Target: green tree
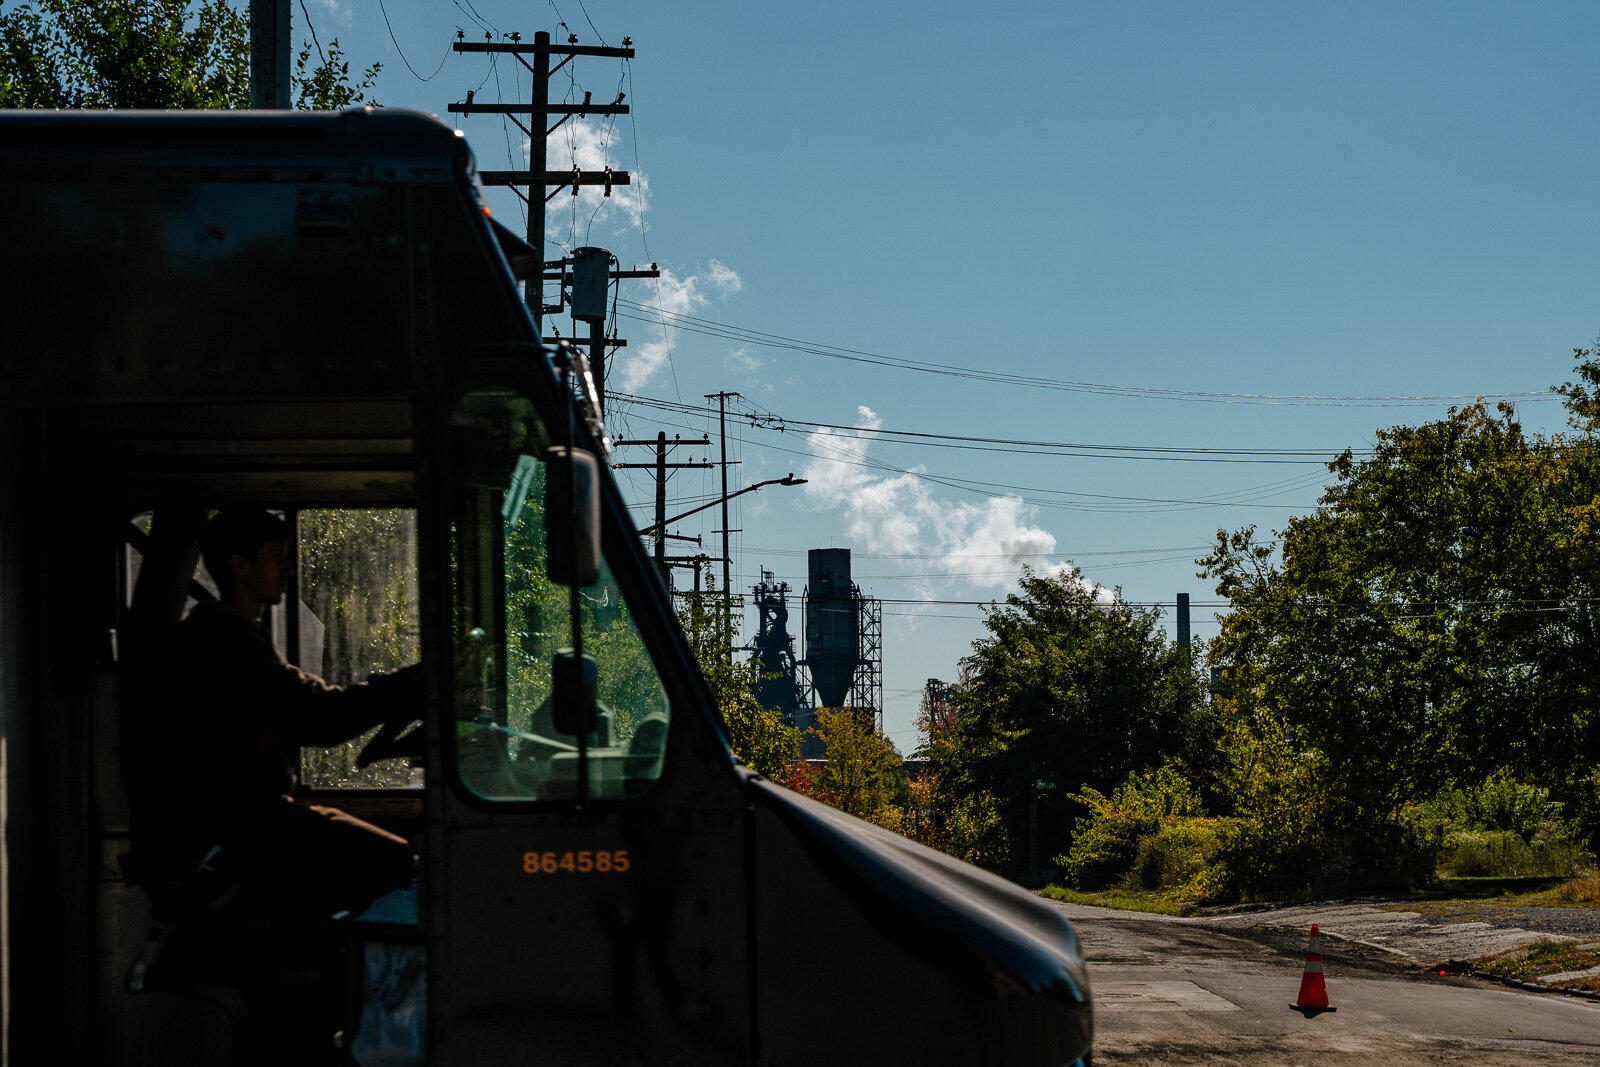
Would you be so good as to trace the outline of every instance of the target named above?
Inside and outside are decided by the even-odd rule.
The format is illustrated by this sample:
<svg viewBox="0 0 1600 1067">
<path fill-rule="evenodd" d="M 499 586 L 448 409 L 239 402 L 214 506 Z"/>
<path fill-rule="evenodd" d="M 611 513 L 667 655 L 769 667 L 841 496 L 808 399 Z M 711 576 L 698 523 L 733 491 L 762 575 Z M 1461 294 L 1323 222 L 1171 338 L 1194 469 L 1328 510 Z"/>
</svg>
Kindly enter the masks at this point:
<svg viewBox="0 0 1600 1067">
<path fill-rule="evenodd" d="M 539 465 L 514 521 L 507 524 L 504 550 L 505 588 L 507 706 L 513 710 L 511 725 L 520 729 L 533 729 L 535 716 L 551 695 L 553 684 L 552 660 L 559 650 L 573 646 L 571 626 L 571 589 L 548 578 L 546 531 L 543 500 L 547 470 Z M 638 725 L 652 714 L 666 714 L 665 696 L 645 645 L 633 624 L 627 602 L 607 566 L 602 566 L 598 584 L 581 591 L 583 651 L 596 662 L 596 695 L 601 706 L 611 713 L 613 741 L 622 745 L 632 738 Z"/>
<path fill-rule="evenodd" d="M 788 766 L 800 756 L 800 734 L 784 723 L 778 713 L 761 705 L 752 692 L 759 668 L 753 659 L 739 660 L 735 647 L 735 636 L 709 568 L 703 576 L 703 591 L 686 594 L 680 600 L 678 614 L 692 649 L 716 699 L 734 754 L 750 768 L 775 781 L 785 781 Z"/>
<path fill-rule="evenodd" d="M 825 758 L 817 777 L 817 796 L 843 811 L 897 832 L 907 831 L 906 805 L 910 798 L 902 757 L 890 741 L 877 732 L 871 713 L 852 708 L 835 709 L 819 708 L 816 712 L 816 726 L 812 728 L 824 745 Z"/>
<path fill-rule="evenodd" d="M 123 109 L 238 109 L 250 106 L 248 17 L 224 0 L 28 0 L 0 13 L 0 108 Z M 299 50 L 294 80 L 299 108 L 335 109 L 362 102 L 374 86 L 381 65 L 369 66 L 358 81 L 352 81 L 347 60 L 336 38 L 313 65 L 309 41 Z"/>
<path fill-rule="evenodd" d="M 921 743 L 915 754 L 924 765 L 908 782 L 907 823 L 903 831 L 915 840 L 967 862 L 993 867 L 1005 865 L 997 802 L 991 794 L 963 782 L 959 765 L 961 739 L 959 714 L 953 698 L 953 687 L 931 679 L 925 688 L 916 723 Z"/>
<path fill-rule="evenodd" d="M 1380 431 L 1372 456 L 1359 461 L 1348 451 L 1329 466 L 1336 479 L 1313 514 L 1294 518 L 1280 534 L 1278 560 L 1251 528 L 1218 535 L 1217 546 L 1199 564 L 1233 606 L 1210 653 L 1239 709 L 1292 726 L 1328 760 L 1333 794 L 1346 806 L 1345 823 L 1391 819 L 1403 804 L 1504 766 L 1535 782 L 1584 782 L 1600 751 L 1596 714 L 1600 691 L 1600 618 L 1594 609 L 1600 565 L 1592 531 L 1600 485 L 1592 428 L 1576 436 L 1528 437 L 1509 408 L 1477 404 L 1435 422 Z"/>
<path fill-rule="evenodd" d="M 1076 885 L 1085 888 L 1101 888 L 1127 878 L 1138 856 L 1141 844 L 1171 822 L 1202 815 L 1199 793 L 1177 766 L 1168 763 L 1147 772 L 1135 771 L 1108 794 L 1086 784 L 1071 796 L 1088 812 L 1077 824 L 1070 851 L 1056 860 Z"/>
<path fill-rule="evenodd" d="M 1108 601 L 1075 571 L 1045 576 L 1027 570 L 1017 591 L 986 614 L 986 630 L 963 662 L 965 681 L 955 689 L 958 729 L 950 745 L 930 753 L 930 766 L 962 795 L 994 797 L 1001 834 L 989 851 L 994 857 L 1025 857 L 1035 780 L 1049 779 L 1059 788 L 1038 798 L 1039 855 L 1047 856 L 1067 850 L 1078 808 L 1067 795 L 1086 785 L 1107 792 L 1133 772 L 1177 757 L 1203 766 L 1214 754 L 1215 729 L 1190 652 L 1167 641 L 1157 611 L 1126 604 L 1119 595 Z"/>
<path fill-rule="evenodd" d="M 1280 898 L 1315 885 L 1337 883 L 1351 880 L 1342 848 L 1330 844 L 1328 799 L 1321 753 L 1305 747 L 1295 732 L 1268 716 L 1236 716 L 1230 721 L 1220 744 L 1225 757 L 1219 788 L 1230 815 L 1222 859 L 1228 885 L 1235 895 L 1266 895 Z"/>
</svg>

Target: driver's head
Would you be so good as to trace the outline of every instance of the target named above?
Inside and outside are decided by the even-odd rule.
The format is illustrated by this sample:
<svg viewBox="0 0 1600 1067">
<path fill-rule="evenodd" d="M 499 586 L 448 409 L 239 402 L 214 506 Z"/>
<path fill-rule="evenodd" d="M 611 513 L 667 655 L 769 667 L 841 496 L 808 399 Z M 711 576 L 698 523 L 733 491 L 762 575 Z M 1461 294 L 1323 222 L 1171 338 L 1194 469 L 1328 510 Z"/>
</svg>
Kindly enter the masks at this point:
<svg viewBox="0 0 1600 1067">
<path fill-rule="evenodd" d="M 291 527 L 281 516 L 259 508 L 226 508 L 212 517 L 201 533 L 201 550 L 205 568 L 213 579 L 224 602 L 255 607 L 278 604 L 282 599 L 293 571 L 290 555 Z"/>
</svg>

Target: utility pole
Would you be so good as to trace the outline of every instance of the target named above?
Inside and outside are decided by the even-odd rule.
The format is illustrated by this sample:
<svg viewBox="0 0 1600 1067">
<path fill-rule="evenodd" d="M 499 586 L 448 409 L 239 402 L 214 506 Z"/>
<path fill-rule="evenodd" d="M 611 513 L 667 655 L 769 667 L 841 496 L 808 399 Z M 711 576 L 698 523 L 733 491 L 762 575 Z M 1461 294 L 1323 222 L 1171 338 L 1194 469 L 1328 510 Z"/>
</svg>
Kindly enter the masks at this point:
<svg viewBox="0 0 1600 1067">
<path fill-rule="evenodd" d="M 1039 794 L 1036 765 L 1035 761 L 1030 760 L 1029 765 L 1030 787 L 1029 848 L 1029 880 L 1037 879 L 1038 869 L 1037 847 L 1038 837 L 1038 794 Z"/>
<path fill-rule="evenodd" d="M 1039 779 L 1036 761 L 1030 760 L 1029 764 L 1030 788 L 1029 867 L 1030 878 L 1037 880 L 1040 876 L 1040 869 L 1038 857 L 1038 804 L 1041 793 L 1055 791 L 1056 783 L 1052 780 Z"/>
<path fill-rule="evenodd" d="M 249 12 L 250 26 L 251 109 L 287 109 L 291 108 L 290 51 L 290 0 L 250 0 Z"/>
<path fill-rule="evenodd" d="M 651 469 L 655 471 L 655 518 L 653 528 L 655 532 L 654 557 L 663 581 L 670 588 L 670 569 L 678 563 L 669 560 L 665 553 L 666 539 L 692 541 L 698 545 L 700 539 L 668 533 L 665 528 L 667 523 L 666 508 L 666 484 L 669 470 L 690 469 L 707 469 L 714 465 L 708 462 L 667 463 L 668 442 L 664 432 L 658 432 L 655 439 L 623 439 L 614 443 L 619 446 L 655 445 L 657 459 L 652 463 L 619 463 L 613 466 L 620 469 Z M 675 436 L 671 443 L 673 447 L 684 444 L 709 445 L 709 438 L 685 440 Z"/>
<path fill-rule="evenodd" d="M 625 347 L 627 342 L 619 337 L 605 338 L 606 298 L 613 280 L 660 277 L 660 271 L 653 263 L 648 270 L 615 270 L 616 257 L 606 249 L 597 247 L 581 247 L 573 250 L 571 257 L 558 261 L 555 273 L 543 273 L 543 280 L 556 280 L 563 288 L 570 287 L 570 309 L 573 320 L 589 323 L 589 357 L 597 388 L 603 418 L 604 407 L 607 347 L 614 349 Z"/>
<path fill-rule="evenodd" d="M 719 406 L 719 430 L 721 457 L 720 462 L 721 471 L 722 567 L 724 607 L 724 624 L 730 636 L 733 632 L 731 622 L 732 600 L 730 578 L 731 552 L 729 540 L 730 526 L 728 507 L 728 469 L 726 431 L 726 400 L 742 397 L 738 392 L 720 392 L 706 395 L 706 399 L 717 399 Z"/>
<path fill-rule="evenodd" d="M 528 205 L 527 242 L 536 250 L 541 267 L 526 284 L 525 301 L 542 336 L 542 315 L 561 311 L 561 305 L 547 306 L 543 303 L 544 232 L 546 203 L 564 188 L 577 197 L 580 186 L 603 186 L 607 197 L 614 186 L 631 184 L 631 175 L 625 171 L 546 170 L 548 136 L 574 116 L 629 114 L 621 92 L 611 104 L 595 104 L 587 91 L 581 103 L 549 102 L 549 78 L 576 57 L 634 58 L 631 38 L 623 38 L 624 48 L 578 45 L 576 35 L 570 35 L 567 44 L 551 44 L 549 32 L 539 31 L 531 44 L 522 43 L 520 33 L 509 34 L 510 41 L 493 42 L 493 34 L 486 33 L 484 42 L 467 42 L 460 31 L 452 49 L 460 53 L 470 52 L 512 54 L 533 76 L 529 103 L 476 104 L 470 91 L 464 103 L 449 103 L 449 114 L 497 114 L 509 117 L 530 139 L 529 170 L 479 170 L 479 178 L 485 185 L 508 186 Z M 551 116 L 561 116 L 551 125 L 546 125 Z M 552 66 L 552 56 L 562 57 Z M 518 116 L 529 116 L 526 125 Z"/>
</svg>

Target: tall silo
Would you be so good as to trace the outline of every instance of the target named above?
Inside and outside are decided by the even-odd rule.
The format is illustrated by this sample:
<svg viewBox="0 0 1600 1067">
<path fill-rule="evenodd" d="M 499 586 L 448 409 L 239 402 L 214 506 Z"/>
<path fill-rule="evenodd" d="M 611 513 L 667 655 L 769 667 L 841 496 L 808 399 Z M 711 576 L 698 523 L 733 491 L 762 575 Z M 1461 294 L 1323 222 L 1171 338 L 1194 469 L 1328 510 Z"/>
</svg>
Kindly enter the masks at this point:
<svg viewBox="0 0 1600 1067">
<path fill-rule="evenodd" d="M 859 661 L 858 593 L 851 580 L 850 550 L 846 549 L 813 549 L 808 552 L 809 578 L 805 601 L 805 661 L 819 705 L 835 709 L 845 707 L 855 677 Z"/>
</svg>

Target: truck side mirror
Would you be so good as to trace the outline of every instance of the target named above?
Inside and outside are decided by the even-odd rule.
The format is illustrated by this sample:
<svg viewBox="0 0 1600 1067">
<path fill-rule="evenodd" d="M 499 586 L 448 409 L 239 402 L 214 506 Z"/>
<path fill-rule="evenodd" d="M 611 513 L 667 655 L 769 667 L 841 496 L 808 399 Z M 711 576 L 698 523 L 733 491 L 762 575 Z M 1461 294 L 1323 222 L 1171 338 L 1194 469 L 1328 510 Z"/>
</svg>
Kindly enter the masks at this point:
<svg viewBox="0 0 1600 1067">
<path fill-rule="evenodd" d="M 556 446 L 545 450 L 546 476 L 544 499 L 547 571 L 551 581 L 568 586 L 590 586 L 598 580 L 600 553 L 599 483 L 597 460 L 592 453 L 579 449 Z"/>
<path fill-rule="evenodd" d="M 558 732 L 575 737 L 586 737 L 594 732 L 597 721 L 597 664 L 593 657 L 586 655 L 579 656 L 571 649 L 560 649 L 553 660 L 551 705 L 554 725 Z"/>
</svg>

